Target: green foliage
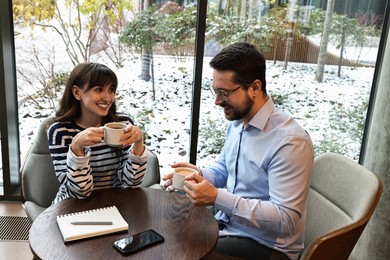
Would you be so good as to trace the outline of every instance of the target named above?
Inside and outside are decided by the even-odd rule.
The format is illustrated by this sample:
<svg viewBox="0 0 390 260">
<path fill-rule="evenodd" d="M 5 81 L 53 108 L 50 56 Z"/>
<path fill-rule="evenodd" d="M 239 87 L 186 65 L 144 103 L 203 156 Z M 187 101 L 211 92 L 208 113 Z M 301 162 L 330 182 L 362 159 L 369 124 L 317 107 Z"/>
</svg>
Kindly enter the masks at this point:
<svg viewBox="0 0 390 260">
<path fill-rule="evenodd" d="M 143 130 L 144 134 L 144 139 L 146 140 L 148 137 L 147 131 L 145 129 L 146 126 L 151 124 L 151 121 L 154 116 L 153 109 L 148 109 L 146 108 L 139 111 L 138 112 L 135 117 L 137 121 L 135 122 L 138 127 Z"/>
<path fill-rule="evenodd" d="M 52 93 L 54 94 L 60 91 L 63 86 L 65 86 L 68 79 L 69 72 L 59 72 L 58 73 L 54 73 L 54 76 L 48 80 L 47 87 L 50 88 Z"/>
<path fill-rule="evenodd" d="M 270 9 L 268 14 L 266 18 L 267 27 L 270 35 L 269 36 L 273 38 L 284 39 L 286 36 L 286 30 L 287 30 L 289 26 L 285 21 L 286 14 L 287 9 L 284 7 L 277 6 Z"/>
<path fill-rule="evenodd" d="M 66 82 L 68 78 L 69 73 L 67 72 L 57 72 L 59 73 L 54 73 L 54 75 L 48 80 L 46 85 L 43 89 L 42 93 L 52 100 L 51 105 L 52 103 L 52 108 L 54 109 L 57 103 L 57 101 L 60 97 L 66 84 Z M 38 93 L 37 92 L 38 96 L 40 95 L 39 91 Z"/>
<path fill-rule="evenodd" d="M 144 129 L 145 126 L 150 124 L 151 122 L 151 118 L 155 117 L 154 116 L 153 111 L 153 109 L 149 109 L 145 108 L 145 109 L 140 110 L 137 114 L 135 118 L 137 119 L 137 125 L 141 127 L 140 128 Z"/>
<path fill-rule="evenodd" d="M 157 7 L 158 6 L 154 5 L 147 10 L 143 10 L 130 21 L 125 24 L 122 32 L 119 38 L 119 41 L 129 48 L 134 48 L 139 51 L 143 49 L 150 52 L 155 44 L 157 43 L 159 37 L 156 31 L 156 25 L 160 22 L 164 15 L 157 12 Z"/>
<path fill-rule="evenodd" d="M 126 23 L 119 39 L 124 44 L 129 48 L 133 48 L 139 51 L 143 49 L 150 51 L 156 46 L 160 45 L 167 51 L 171 50 L 173 51 L 182 46 L 193 46 L 195 42 L 196 16 L 196 7 L 189 7 L 181 9 L 173 13 L 161 13 L 155 4 L 147 10 L 142 11 L 130 21 Z"/>
<path fill-rule="evenodd" d="M 319 145 L 314 146 L 314 152 L 315 156 L 328 152 L 332 152 L 340 154 L 345 154 L 346 150 L 341 138 L 338 136 L 333 134 L 327 133 L 327 135 L 326 133 L 321 141 L 320 139 Z"/>
<path fill-rule="evenodd" d="M 223 147 L 225 140 L 226 130 L 227 124 L 223 119 L 219 120 L 212 120 L 208 119 L 203 125 L 205 125 L 199 129 L 199 142 L 200 158 L 203 158 L 213 154 L 219 154 Z"/>
<path fill-rule="evenodd" d="M 339 43 L 338 47 L 343 44 L 342 39 L 342 34 L 346 35 L 348 40 L 352 43 L 356 44 L 358 46 L 363 46 L 366 42 L 366 36 L 371 34 L 373 27 L 369 27 L 365 26 L 359 24 L 357 18 L 350 18 L 346 15 L 333 14 L 333 20 L 332 18 L 331 38 L 334 43 Z"/>
<path fill-rule="evenodd" d="M 275 105 L 280 107 L 280 106 L 284 105 L 285 101 L 288 100 L 289 100 L 288 94 L 278 94 L 276 93 L 271 95 L 272 97 L 272 99 Z"/>
<path fill-rule="evenodd" d="M 349 109 L 342 107 L 334 110 L 330 118 L 331 122 L 333 122 L 335 129 L 339 129 L 340 131 L 347 132 L 349 137 L 353 140 L 361 142 L 363 137 L 363 133 L 365 122 L 366 114 L 368 107 L 368 101 L 363 100 L 361 104 L 357 103 L 350 108 Z M 353 127 L 346 127 L 346 125 L 351 126 Z"/>
<path fill-rule="evenodd" d="M 373 35 L 374 26 L 367 26 L 360 24 L 358 18 L 350 18 L 346 15 L 341 15 L 334 12 L 332 19 L 331 31 L 330 36 L 330 40 L 335 43 L 339 44 L 339 48 L 342 43 L 342 35 L 345 34 L 349 42 L 355 44 L 359 46 L 363 46 L 365 44 L 366 40 L 365 36 Z M 299 32 L 304 35 L 313 35 L 322 33 L 323 28 L 325 19 L 325 11 L 321 9 L 312 9 L 311 11 L 309 23 L 305 24 L 300 24 L 298 27 Z"/>
<path fill-rule="evenodd" d="M 341 154 L 346 154 L 350 150 L 349 146 L 357 143 L 361 143 L 363 136 L 366 114 L 368 107 L 368 101 L 362 101 L 362 103 L 351 107 L 352 108 L 346 108 L 342 106 L 335 108 L 332 112 L 329 118 L 331 131 L 326 132 L 323 137 L 315 147 L 315 153 L 316 155 L 327 152 L 333 152 Z M 340 134 L 333 134 L 337 132 Z"/>
<path fill-rule="evenodd" d="M 175 49 L 181 46 L 194 46 L 195 42 L 196 29 L 197 13 L 196 7 L 193 6 L 191 7 L 184 8 L 181 12 L 177 12 L 169 15 L 165 15 L 161 21 L 157 24 L 156 29 L 156 33 L 160 36 L 160 40 L 168 45 L 168 48 Z"/>
<path fill-rule="evenodd" d="M 318 34 L 322 33 L 325 19 L 325 11 L 321 9 L 315 8 L 310 11 L 310 18 L 308 23 L 299 23 L 298 26 L 299 33 L 306 36 Z"/>
<path fill-rule="evenodd" d="M 215 38 L 220 45 L 224 47 L 237 42 L 247 42 L 257 46 L 263 51 L 267 49 L 270 45 L 269 41 L 270 39 L 268 32 L 268 26 L 260 20 L 254 19 L 240 19 L 239 17 L 231 16 L 212 16 L 208 22 L 207 34 L 209 38 Z"/>
</svg>

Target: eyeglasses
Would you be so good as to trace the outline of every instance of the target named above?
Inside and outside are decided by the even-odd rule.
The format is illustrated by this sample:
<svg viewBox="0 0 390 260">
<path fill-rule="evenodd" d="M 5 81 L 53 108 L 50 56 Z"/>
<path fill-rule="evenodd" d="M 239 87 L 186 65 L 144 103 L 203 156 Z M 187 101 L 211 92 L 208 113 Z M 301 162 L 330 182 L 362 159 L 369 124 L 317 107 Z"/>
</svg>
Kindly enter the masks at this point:
<svg viewBox="0 0 390 260">
<path fill-rule="evenodd" d="M 224 101 L 228 101 L 230 95 L 237 90 L 242 87 L 240 84 L 239 86 L 232 90 L 216 89 L 216 90 L 211 86 L 210 85 L 210 89 L 214 96 L 218 96 Z"/>
</svg>

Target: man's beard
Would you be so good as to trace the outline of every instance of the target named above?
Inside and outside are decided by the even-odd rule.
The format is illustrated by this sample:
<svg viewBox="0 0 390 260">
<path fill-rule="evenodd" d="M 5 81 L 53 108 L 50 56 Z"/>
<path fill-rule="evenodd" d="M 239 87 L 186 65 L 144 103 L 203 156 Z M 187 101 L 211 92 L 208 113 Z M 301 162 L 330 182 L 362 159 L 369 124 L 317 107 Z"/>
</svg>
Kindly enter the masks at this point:
<svg viewBox="0 0 390 260">
<path fill-rule="evenodd" d="M 226 101 L 223 102 L 220 106 L 223 108 L 233 109 L 233 113 L 228 115 L 225 112 L 225 116 L 227 120 L 231 121 L 236 120 L 240 120 L 244 118 L 250 111 L 254 103 L 254 101 L 247 96 L 246 95 L 246 100 L 242 103 L 246 105 L 243 108 L 235 107 L 231 105 Z"/>
</svg>

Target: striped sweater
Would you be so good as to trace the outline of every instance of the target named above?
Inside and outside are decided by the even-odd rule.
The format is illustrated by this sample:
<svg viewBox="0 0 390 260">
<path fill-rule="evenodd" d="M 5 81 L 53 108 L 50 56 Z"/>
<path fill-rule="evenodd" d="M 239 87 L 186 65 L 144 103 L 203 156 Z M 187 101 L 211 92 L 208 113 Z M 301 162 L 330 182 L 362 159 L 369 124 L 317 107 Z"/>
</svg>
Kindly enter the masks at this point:
<svg viewBox="0 0 390 260">
<path fill-rule="evenodd" d="M 60 183 L 60 187 L 54 200 L 53 204 L 69 197 L 80 199 L 84 199 L 88 197 L 93 190 L 115 187 L 126 187 L 135 188 L 141 184 L 145 173 L 147 161 L 147 148 L 141 156 L 134 156 L 130 150 L 130 146 L 122 149 L 110 147 L 104 143 L 98 144 L 87 149 L 85 157 L 78 157 L 73 153 L 69 147 L 75 135 L 84 130 L 73 122 L 56 122 L 48 128 L 48 139 L 50 152 L 52 157 L 56 175 Z M 130 118 L 126 117 L 121 117 L 121 122 L 127 123 L 132 122 Z"/>
</svg>

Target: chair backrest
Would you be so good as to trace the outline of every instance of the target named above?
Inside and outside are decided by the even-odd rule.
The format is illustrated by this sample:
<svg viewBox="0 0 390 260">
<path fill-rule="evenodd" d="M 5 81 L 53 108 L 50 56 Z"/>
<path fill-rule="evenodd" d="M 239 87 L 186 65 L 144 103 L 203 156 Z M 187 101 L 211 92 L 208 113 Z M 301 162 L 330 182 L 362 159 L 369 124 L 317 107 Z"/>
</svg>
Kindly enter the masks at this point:
<svg viewBox="0 0 390 260">
<path fill-rule="evenodd" d="M 27 215 L 33 220 L 46 208 L 50 206 L 59 188 L 59 182 L 56 176 L 51 156 L 48 145 L 47 134 L 47 129 L 54 121 L 55 117 L 51 116 L 43 120 L 40 126 L 39 126 L 36 138 L 27 153 L 23 164 L 20 171 L 21 177 L 21 192 Z M 149 187 L 160 183 L 160 175 L 159 162 L 157 157 L 153 152 L 149 151 L 148 154 L 148 162 L 145 177 L 141 186 L 145 187 Z"/>
<path fill-rule="evenodd" d="M 48 146 L 47 133 L 47 129 L 54 121 L 54 117 L 52 116 L 43 120 L 39 128 L 35 139 L 27 153 L 23 164 L 20 171 L 21 177 L 22 196 L 25 201 L 30 201 L 41 207 L 49 207 L 59 188 L 59 182 L 55 175 L 53 163 Z"/>
<path fill-rule="evenodd" d="M 351 253 L 366 225 L 373 213 L 381 195 L 383 187 L 382 180 L 369 170 L 350 159 L 344 156 L 333 153 L 327 153 L 317 156 L 314 162 L 311 183 L 308 197 L 307 218 L 305 232 L 305 248 L 300 259 L 313 259 L 317 260 L 326 259 L 347 259 Z"/>
<path fill-rule="evenodd" d="M 142 187 L 146 187 L 161 188 L 161 186 L 159 186 L 161 180 L 160 177 L 160 167 L 158 158 L 155 153 L 149 150 L 148 149 L 147 162 L 147 166 L 145 175 L 143 181 L 141 185 Z"/>
</svg>

